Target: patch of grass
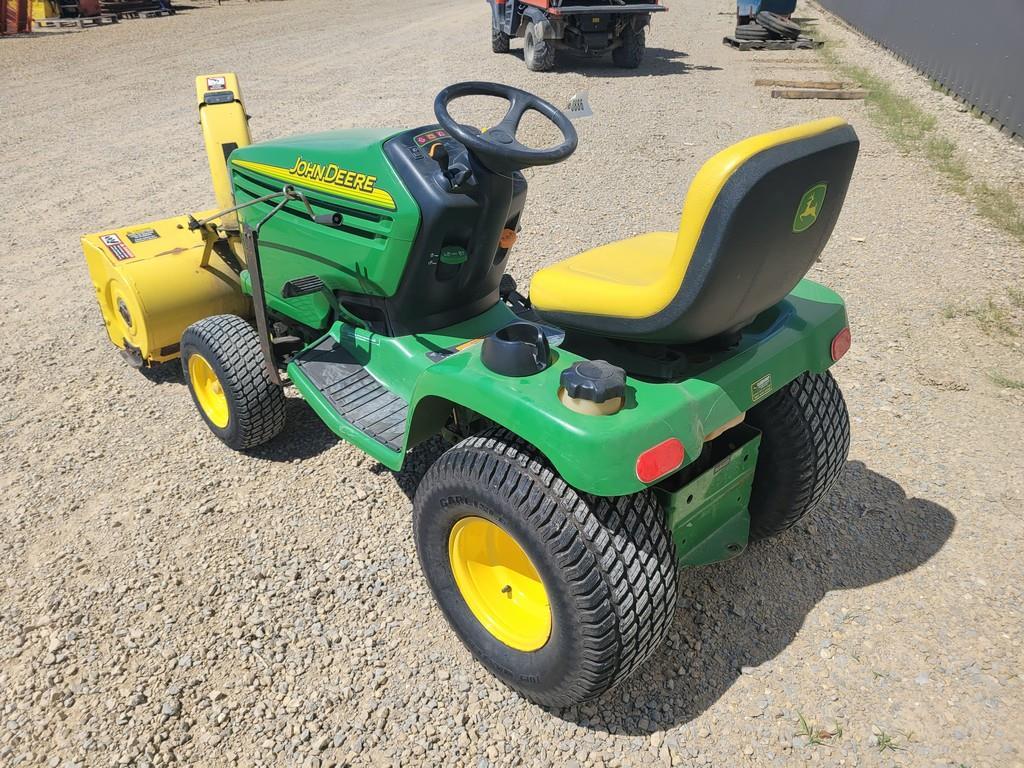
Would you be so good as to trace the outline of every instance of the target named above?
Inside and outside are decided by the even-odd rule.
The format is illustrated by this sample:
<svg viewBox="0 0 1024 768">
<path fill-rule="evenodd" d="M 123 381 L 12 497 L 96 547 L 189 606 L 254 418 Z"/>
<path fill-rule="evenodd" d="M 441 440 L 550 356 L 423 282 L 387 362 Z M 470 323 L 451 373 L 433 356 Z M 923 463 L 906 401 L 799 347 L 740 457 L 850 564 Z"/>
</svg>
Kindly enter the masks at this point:
<svg viewBox="0 0 1024 768">
<path fill-rule="evenodd" d="M 895 741 L 896 737 L 881 729 L 876 736 L 876 746 L 879 752 L 892 751 L 901 751 L 906 749 Z"/>
<path fill-rule="evenodd" d="M 798 713 L 799 721 L 799 729 L 796 735 L 806 737 L 808 741 L 808 746 L 817 746 L 832 743 L 834 740 L 842 738 L 843 733 L 843 729 L 840 723 L 836 722 L 833 729 L 830 731 L 818 728 L 814 724 L 809 724 L 802 714 Z"/>
<path fill-rule="evenodd" d="M 991 371 L 988 375 L 989 379 L 997 386 L 1004 389 L 1024 390 L 1024 381 L 1010 377 L 996 371 Z"/>
<path fill-rule="evenodd" d="M 960 306 L 952 302 L 946 302 L 941 309 L 941 316 L 947 320 L 956 318 L 962 314 L 962 310 Z"/>
<path fill-rule="evenodd" d="M 940 313 L 944 319 L 949 320 L 961 317 L 971 317 L 986 335 L 1005 341 L 1021 337 L 1024 333 L 1024 290 L 1014 287 L 1007 288 L 1006 298 L 992 296 L 980 302 L 972 304 L 958 304 L 950 301 L 942 305 Z"/>
<path fill-rule="evenodd" d="M 999 304 L 994 299 L 990 298 L 983 302 L 968 308 L 965 313 L 973 318 L 985 334 L 992 336 L 1001 335 L 1014 337 L 1018 336 L 1019 332 L 1008 310 Z"/>
<path fill-rule="evenodd" d="M 1017 197 L 1008 189 L 1004 187 L 991 185 L 986 182 L 977 182 L 972 185 L 972 197 L 979 210 L 986 218 L 1024 243 L 1024 212 L 1019 206 Z"/>
<path fill-rule="evenodd" d="M 971 200 L 980 214 L 994 225 L 1024 244 L 1024 213 L 1014 193 L 1009 188 L 974 179 L 968 167 L 956 154 L 956 144 L 937 133 L 938 125 L 936 118 L 922 110 L 913 100 L 897 93 L 886 80 L 875 75 L 866 68 L 849 63 L 838 56 L 836 51 L 842 47 L 840 43 L 819 33 L 818 37 L 824 39 L 827 45 L 818 50 L 826 64 L 845 79 L 857 82 L 868 91 L 865 101 L 873 118 L 894 143 L 903 151 L 924 155 L 935 170 L 943 177 L 953 190 Z M 942 87 L 933 81 L 931 87 L 940 91 Z"/>
</svg>

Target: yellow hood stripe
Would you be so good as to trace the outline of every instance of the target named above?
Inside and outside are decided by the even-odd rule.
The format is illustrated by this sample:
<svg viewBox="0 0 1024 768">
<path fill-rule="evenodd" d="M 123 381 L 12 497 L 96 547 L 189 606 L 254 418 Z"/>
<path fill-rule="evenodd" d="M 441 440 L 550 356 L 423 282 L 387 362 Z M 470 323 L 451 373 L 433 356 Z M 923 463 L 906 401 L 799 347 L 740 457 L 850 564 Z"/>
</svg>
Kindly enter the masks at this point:
<svg viewBox="0 0 1024 768">
<path fill-rule="evenodd" d="M 353 189 L 336 184 L 312 179 L 292 173 L 287 169 L 265 164 L 242 160 L 232 160 L 232 165 L 259 173 L 269 177 L 317 191 L 336 196 L 341 196 L 362 203 L 391 210 L 397 210 L 393 197 L 383 189 L 375 189 L 371 192 Z"/>
</svg>

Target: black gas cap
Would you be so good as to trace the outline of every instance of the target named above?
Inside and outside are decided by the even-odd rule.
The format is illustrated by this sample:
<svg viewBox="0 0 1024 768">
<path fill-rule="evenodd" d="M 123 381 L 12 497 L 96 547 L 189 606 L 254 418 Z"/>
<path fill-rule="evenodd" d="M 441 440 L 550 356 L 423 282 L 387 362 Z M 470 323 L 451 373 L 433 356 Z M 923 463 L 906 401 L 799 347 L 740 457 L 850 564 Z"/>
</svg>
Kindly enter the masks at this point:
<svg viewBox="0 0 1024 768">
<path fill-rule="evenodd" d="M 602 360 L 576 362 L 562 373 L 559 381 L 569 397 L 600 403 L 619 397 L 623 397 L 625 393 L 625 370 Z"/>
</svg>

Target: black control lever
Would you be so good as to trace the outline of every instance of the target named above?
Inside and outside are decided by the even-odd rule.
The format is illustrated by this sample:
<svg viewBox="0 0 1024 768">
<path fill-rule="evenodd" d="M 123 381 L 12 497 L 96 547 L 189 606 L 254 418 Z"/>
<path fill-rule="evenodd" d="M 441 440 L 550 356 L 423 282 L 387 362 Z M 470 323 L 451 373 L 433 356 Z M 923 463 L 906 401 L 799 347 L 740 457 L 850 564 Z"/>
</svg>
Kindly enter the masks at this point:
<svg viewBox="0 0 1024 768">
<path fill-rule="evenodd" d="M 464 156 L 465 152 L 459 154 L 464 157 L 457 156 L 454 163 L 448 149 L 442 141 L 431 146 L 428 152 L 429 157 L 437 163 L 441 170 L 442 174 L 448 183 L 450 191 L 458 192 L 472 176 L 472 172 Z"/>
</svg>

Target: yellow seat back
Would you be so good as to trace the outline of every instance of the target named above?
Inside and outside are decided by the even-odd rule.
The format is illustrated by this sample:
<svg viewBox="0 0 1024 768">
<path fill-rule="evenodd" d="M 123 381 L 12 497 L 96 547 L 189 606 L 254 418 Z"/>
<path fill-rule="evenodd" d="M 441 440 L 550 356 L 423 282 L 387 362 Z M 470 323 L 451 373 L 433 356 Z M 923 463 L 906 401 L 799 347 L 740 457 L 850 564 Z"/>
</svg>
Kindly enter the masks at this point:
<svg viewBox="0 0 1024 768">
<path fill-rule="evenodd" d="M 616 337 L 672 343 L 690 343 L 742 328 L 761 312 L 780 301 L 795 286 L 822 252 L 838 217 L 860 145 L 853 129 L 841 118 L 827 118 L 751 137 L 709 158 L 691 182 L 684 204 L 679 229 L 669 252 L 669 234 L 650 234 L 596 248 L 536 273 L 530 293 L 535 308 L 556 324 Z"/>
</svg>

